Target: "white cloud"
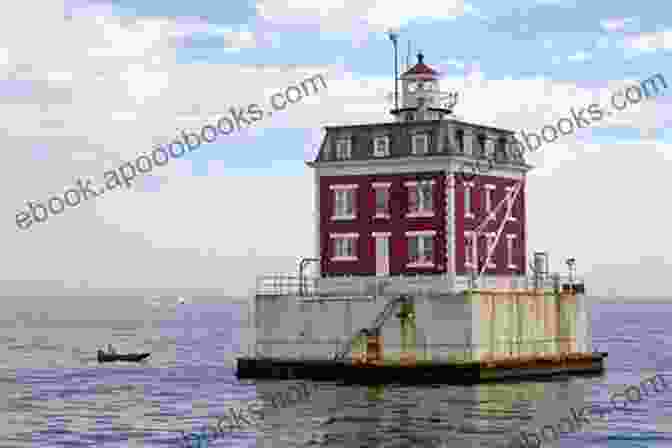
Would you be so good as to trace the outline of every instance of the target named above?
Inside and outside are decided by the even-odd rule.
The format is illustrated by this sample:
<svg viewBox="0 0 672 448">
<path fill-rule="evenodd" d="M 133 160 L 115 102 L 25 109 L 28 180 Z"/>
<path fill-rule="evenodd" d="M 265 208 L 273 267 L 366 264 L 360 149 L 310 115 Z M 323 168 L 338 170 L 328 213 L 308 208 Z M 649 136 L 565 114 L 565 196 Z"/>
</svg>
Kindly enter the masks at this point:
<svg viewBox="0 0 672 448">
<path fill-rule="evenodd" d="M 624 45 L 628 48 L 634 49 L 643 52 L 653 52 L 662 49 L 672 49 L 672 30 L 666 30 L 664 31 L 647 33 L 643 33 L 633 38 L 628 38 L 624 40 Z"/>
<path fill-rule="evenodd" d="M 258 15 L 267 21 L 281 24 L 319 24 L 323 31 L 352 31 L 354 23 L 365 24 L 372 31 L 383 31 L 393 28 L 403 27 L 412 21 L 425 19 L 436 20 L 452 19 L 465 14 L 465 8 L 475 15 L 481 14 L 472 5 L 464 5 L 463 0 L 431 0 L 423 3 L 421 8 L 412 3 L 399 2 L 395 3 L 382 0 L 325 0 L 318 2 L 307 0 L 258 0 L 257 5 Z M 356 17 L 361 17 L 361 20 L 352 20 Z"/>
</svg>

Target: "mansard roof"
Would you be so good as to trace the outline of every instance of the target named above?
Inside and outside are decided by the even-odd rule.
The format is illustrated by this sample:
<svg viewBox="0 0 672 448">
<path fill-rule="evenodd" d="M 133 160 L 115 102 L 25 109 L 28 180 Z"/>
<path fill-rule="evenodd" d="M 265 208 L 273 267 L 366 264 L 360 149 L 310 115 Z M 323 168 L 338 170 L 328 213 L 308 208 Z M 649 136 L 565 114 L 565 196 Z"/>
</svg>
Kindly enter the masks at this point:
<svg viewBox="0 0 672 448">
<path fill-rule="evenodd" d="M 425 156 L 467 156 L 462 149 L 455 147 L 455 137 L 449 137 L 449 133 L 454 132 L 459 129 L 475 134 L 484 134 L 486 138 L 495 140 L 495 157 L 497 161 L 526 166 L 524 158 L 511 153 L 507 145 L 503 149 L 497 144 L 501 138 L 511 143 L 514 135 L 513 131 L 485 126 L 449 119 L 437 120 L 395 122 L 325 127 L 326 134 L 321 144 L 319 153 L 312 163 L 336 161 L 335 152 L 336 140 L 345 138 L 351 141 L 351 156 L 348 160 L 379 160 L 410 157 L 423 157 L 411 153 L 412 145 L 411 138 L 413 134 L 421 133 L 428 135 L 428 150 Z M 377 157 L 373 155 L 374 139 L 380 136 L 386 136 L 389 140 L 389 155 L 385 157 Z M 485 157 L 483 154 L 476 157 Z"/>
</svg>

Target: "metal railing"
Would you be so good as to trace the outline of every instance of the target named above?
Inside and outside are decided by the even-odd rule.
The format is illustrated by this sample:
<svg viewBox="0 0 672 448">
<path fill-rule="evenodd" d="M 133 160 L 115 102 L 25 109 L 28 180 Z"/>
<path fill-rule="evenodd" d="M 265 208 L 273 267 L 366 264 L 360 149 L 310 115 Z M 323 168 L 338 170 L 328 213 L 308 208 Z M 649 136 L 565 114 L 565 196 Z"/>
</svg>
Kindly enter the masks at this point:
<svg viewBox="0 0 672 448">
<path fill-rule="evenodd" d="M 475 280 L 471 275 L 455 277 L 454 290 L 458 292 L 463 290 L 488 289 L 538 290 L 551 291 L 557 290 L 562 292 L 566 285 L 584 285 L 583 278 L 574 276 L 562 275 L 526 276 L 514 276 L 510 277 L 485 275 Z M 303 275 L 303 277 L 293 274 L 269 274 L 257 277 L 256 290 L 256 296 L 300 296 L 307 297 L 335 295 L 326 291 L 318 291 L 318 283 L 319 277 Z M 427 280 L 428 284 L 437 278 L 445 279 L 447 285 L 451 278 L 444 273 L 431 275 L 420 274 L 400 275 L 382 277 L 364 276 L 342 277 L 324 277 L 352 282 L 352 291 L 358 291 L 363 296 L 385 296 L 385 289 L 391 280 L 408 280 L 410 285 L 421 293 L 423 280 Z M 582 294 L 583 288 L 576 291 Z"/>
<path fill-rule="evenodd" d="M 519 276 L 508 278 L 500 276 L 484 276 L 475 279 L 473 275 L 465 279 L 459 279 L 463 282 L 466 282 L 466 288 L 471 289 L 515 289 L 532 290 L 536 289 L 547 290 L 556 290 L 563 291 L 569 285 L 584 285 L 584 279 L 580 277 L 566 275 L 554 274 L 555 275 Z"/>
<path fill-rule="evenodd" d="M 303 275 L 303 278 L 294 274 L 269 274 L 257 277 L 256 288 L 256 295 L 261 296 L 279 296 L 306 295 L 311 296 L 316 294 L 317 290 L 317 278 Z"/>
</svg>

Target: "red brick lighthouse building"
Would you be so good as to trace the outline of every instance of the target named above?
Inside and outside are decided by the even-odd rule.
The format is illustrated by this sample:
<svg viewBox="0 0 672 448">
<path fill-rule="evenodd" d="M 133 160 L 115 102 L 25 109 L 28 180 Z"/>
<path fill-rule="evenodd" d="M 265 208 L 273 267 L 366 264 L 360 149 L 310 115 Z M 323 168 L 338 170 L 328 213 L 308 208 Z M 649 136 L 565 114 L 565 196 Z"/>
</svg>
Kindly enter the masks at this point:
<svg viewBox="0 0 672 448">
<path fill-rule="evenodd" d="M 418 63 L 400 76 L 402 105 L 390 111 L 396 120 L 386 123 L 329 127 L 315 160 L 306 164 L 315 169 L 316 240 L 321 292 L 352 293 L 370 289 L 369 280 L 387 278 L 387 289 L 402 290 L 410 286 L 443 294 L 462 289 L 475 274 L 500 285 L 511 286 L 510 281 L 525 274 L 527 237 L 524 180 L 529 167 L 515 148 L 514 132 L 460 121 L 450 117 L 458 95 L 442 92 L 439 87 L 439 73 L 424 63 L 423 54 L 418 54 Z"/>
<path fill-rule="evenodd" d="M 512 131 L 456 120 L 451 113 L 458 95 L 441 93 L 438 73 L 425 63 L 419 53 L 417 64 L 401 75 L 401 104 L 391 110 L 394 120 L 384 123 L 328 127 L 316 158 L 306 164 L 314 169 L 315 195 L 315 256 L 301 260 L 297 276 L 265 276 L 258 279 L 254 303 L 255 357 L 239 361 L 243 374 L 294 378 L 309 363 L 297 359 L 330 359 L 335 363 L 316 362 L 321 375 L 340 375 L 339 362 L 350 359 L 353 365 L 382 365 L 388 360 L 411 366 L 417 359 L 432 363 L 477 362 L 491 371 L 489 378 L 573 371 L 602 371 L 602 356 L 591 354 L 591 317 L 582 282 L 572 276 L 574 259 L 567 260 L 571 274 L 566 282 L 557 274 L 550 277 L 545 256 L 535 255 L 532 278 L 528 277 L 525 178 L 531 167 L 525 163 Z M 303 269 L 309 261 L 317 267 L 317 276 L 307 279 Z M 514 364 L 526 371 L 509 371 Z"/>
</svg>

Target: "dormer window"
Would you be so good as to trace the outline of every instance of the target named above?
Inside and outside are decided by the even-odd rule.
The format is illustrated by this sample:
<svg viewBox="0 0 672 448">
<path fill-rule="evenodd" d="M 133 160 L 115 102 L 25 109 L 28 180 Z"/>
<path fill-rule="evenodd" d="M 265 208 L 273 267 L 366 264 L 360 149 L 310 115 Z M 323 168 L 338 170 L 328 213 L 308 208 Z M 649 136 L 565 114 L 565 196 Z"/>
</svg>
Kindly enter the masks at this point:
<svg viewBox="0 0 672 448">
<path fill-rule="evenodd" d="M 384 157 L 389 156 L 389 136 L 379 136 L 374 139 L 374 157 Z"/>
<path fill-rule="evenodd" d="M 479 151 L 478 155 L 481 157 L 485 157 L 486 155 L 486 136 L 482 134 L 478 136 L 478 151 Z"/>
<path fill-rule="evenodd" d="M 336 142 L 336 150 L 335 154 L 337 160 L 345 160 L 351 158 L 351 141 L 348 137 L 347 139 L 338 139 Z"/>
<path fill-rule="evenodd" d="M 423 155 L 427 153 L 428 141 L 427 134 L 417 134 L 412 136 L 412 155 Z"/>
<path fill-rule="evenodd" d="M 506 152 L 506 139 L 504 138 L 499 138 L 497 143 L 496 156 L 496 160 L 500 161 L 504 161 L 507 157 Z"/>
<path fill-rule="evenodd" d="M 455 134 L 457 148 L 460 153 L 464 153 L 464 132 L 462 129 L 458 129 Z"/>
</svg>

